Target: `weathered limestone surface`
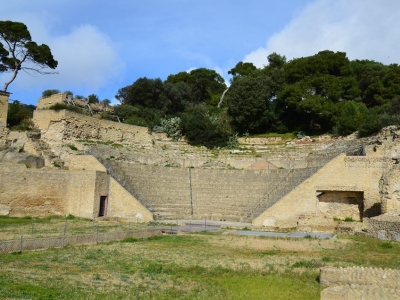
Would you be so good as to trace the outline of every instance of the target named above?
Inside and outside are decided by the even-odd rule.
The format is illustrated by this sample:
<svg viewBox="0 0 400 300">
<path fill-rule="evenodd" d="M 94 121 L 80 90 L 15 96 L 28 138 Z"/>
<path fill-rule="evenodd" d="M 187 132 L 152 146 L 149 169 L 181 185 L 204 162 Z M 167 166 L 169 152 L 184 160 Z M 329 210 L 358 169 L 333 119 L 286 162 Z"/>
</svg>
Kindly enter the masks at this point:
<svg viewBox="0 0 400 300">
<path fill-rule="evenodd" d="M 52 170 L 45 172 L 34 169 L 27 169 L 23 164 L 0 164 L 0 202 L 3 206 L 2 212 L 4 215 L 19 216 L 31 215 L 42 216 L 50 214 L 62 214 L 66 212 L 67 200 L 65 186 L 61 187 L 59 182 L 65 182 L 69 175 L 65 172 L 57 170 Z"/>
<path fill-rule="evenodd" d="M 326 215 L 339 217 L 343 218 L 343 216 L 351 218 L 356 221 L 362 220 L 362 216 L 360 215 L 360 211 L 362 212 L 363 205 L 363 201 L 364 201 L 362 192 L 348 191 L 341 192 L 335 191 L 325 191 L 318 197 L 319 201 L 319 209 L 322 213 Z"/>
<path fill-rule="evenodd" d="M 106 168 L 94 157 L 91 155 L 73 155 L 75 156 L 70 156 L 68 167 L 69 170 L 92 170 L 104 172 L 107 172 Z"/>
<path fill-rule="evenodd" d="M 391 215 L 385 214 L 373 218 L 365 219 L 365 223 L 368 229 L 368 236 L 369 236 L 383 240 L 391 240 L 400 241 L 400 215 Z"/>
<path fill-rule="evenodd" d="M 320 299 L 323 300 L 375 300 L 379 299 L 392 300 L 396 300 L 400 299 L 400 289 L 388 288 L 376 285 L 372 285 L 368 286 L 364 285 L 343 285 L 339 286 L 335 286 L 327 288 L 321 291 L 321 295 Z"/>
<path fill-rule="evenodd" d="M 7 122 L 8 107 L 9 93 L 1 91 L 0 92 L 0 128 L 1 126 L 5 127 Z"/>
<path fill-rule="evenodd" d="M 64 103 L 64 99 L 66 98 L 66 94 L 62 93 L 58 93 L 60 94 L 55 94 L 50 97 L 43 97 L 38 100 L 37 105 L 37 109 L 45 109 L 54 105 L 58 103 Z"/>
<path fill-rule="evenodd" d="M 0 215 L 21 216 L 29 215 L 36 216 L 44 216 L 52 214 L 65 215 L 69 214 L 90 219 L 99 215 L 100 196 L 108 197 L 107 216 L 135 219 L 146 221 L 152 220 L 152 214 L 121 186 L 106 173 L 104 168 L 93 156 L 75 156 L 71 165 L 77 170 L 39 169 L 26 168 L 25 164 L 5 163 L 0 163 Z M 78 162 L 85 162 L 87 169 L 83 170 L 78 167 Z"/>
<path fill-rule="evenodd" d="M 367 285 L 380 285 L 389 288 L 400 288 L 400 270 L 386 269 L 369 268 L 359 267 L 341 268 L 329 267 L 323 267 L 320 271 L 320 284 L 326 286 L 344 285 L 348 284 Z"/>
<path fill-rule="evenodd" d="M 383 173 L 382 177 L 379 183 L 382 202 L 382 213 L 400 214 L 400 165 L 396 164 L 388 171 Z"/>
<path fill-rule="evenodd" d="M 381 269 L 357 267 L 347 268 L 323 267 L 320 271 L 320 284 L 328 287 L 321 292 L 321 300 L 342 299 L 348 300 L 365 299 L 400 299 L 400 270 Z"/>
<path fill-rule="evenodd" d="M 108 201 L 109 203 L 107 216 L 114 217 L 132 219 L 138 222 L 148 222 L 153 220 L 153 214 L 145 207 L 133 196 L 126 190 L 114 179 L 110 177 L 110 189 Z"/>
<path fill-rule="evenodd" d="M 56 111 L 52 110 L 35 110 L 33 117 L 36 126 L 42 130 L 42 138 L 46 140 L 49 144 L 60 144 L 63 140 L 78 139 L 88 140 L 111 141 L 116 143 L 148 145 L 152 145 L 152 138 L 148 131 L 148 128 L 98 119 L 65 110 Z"/>
<path fill-rule="evenodd" d="M 92 218 L 98 216 L 99 210 L 99 203 L 100 196 L 107 196 L 109 187 L 107 174 L 103 172 L 93 171 L 63 171 L 66 173 L 71 175 L 67 177 L 67 187 L 65 191 L 67 192 L 66 199 L 67 205 L 67 210 L 66 214 L 70 214 L 81 217 L 88 218 Z"/>
<path fill-rule="evenodd" d="M 396 125 L 393 125 L 383 128 L 375 137 L 371 137 L 369 142 L 366 147 L 367 152 L 369 156 L 384 157 L 395 159 L 400 159 L 400 126 Z"/>
<path fill-rule="evenodd" d="M 0 150 L 2 146 L 6 144 L 7 136 L 9 131 L 7 127 L 3 126 L 0 123 Z"/>
<path fill-rule="evenodd" d="M 380 213 L 379 208 L 380 201 L 379 188 L 379 180 L 381 176 L 382 168 L 391 163 L 390 159 L 370 157 L 347 157 L 343 154 L 335 158 L 304 182 L 298 186 L 258 217 L 253 220 L 253 226 L 257 227 L 261 227 L 265 226 L 270 227 L 296 227 L 301 217 L 308 216 L 312 216 L 316 226 L 320 223 L 324 223 L 326 219 L 333 219 L 333 217 L 346 217 L 347 211 L 337 211 L 332 214 L 326 208 L 326 203 L 321 203 L 317 196 L 317 192 L 330 191 L 337 191 L 342 192 L 346 191 L 363 192 L 364 198 L 363 216 L 375 216 Z"/>
<path fill-rule="evenodd" d="M 98 212 L 98 197 L 101 195 L 108 195 L 108 177 L 106 173 L 93 171 L 71 171 L 51 169 L 27 169 L 23 164 L 0 164 L 0 203 L 2 206 L 2 215 L 19 216 L 33 215 L 36 216 L 44 216 L 52 214 L 64 215 L 71 214 L 82 217 L 92 218 L 94 213 Z"/>
<path fill-rule="evenodd" d="M 156 219 L 185 219 L 189 218 L 200 219 L 242 221 L 248 221 L 252 219 L 252 213 L 256 204 L 267 201 L 271 192 L 281 188 L 282 182 L 287 179 L 288 172 L 298 175 L 309 170 L 296 169 L 296 172 L 282 169 L 268 170 L 232 170 L 187 168 L 156 166 L 152 166 L 121 161 L 111 161 L 113 172 L 121 182 L 130 186 L 129 190 L 153 212 Z"/>
<path fill-rule="evenodd" d="M 91 110 L 96 112 L 103 111 L 111 111 L 114 109 L 113 108 L 109 106 L 105 106 L 105 108 L 102 104 L 98 103 L 89 103 L 85 101 L 78 99 L 72 99 L 72 96 L 67 94 L 68 93 L 58 93 L 60 94 L 55 94 L 48 97 L 43 97 L 39 99 L 37 105 L 37 109 L 46 109 L 58 103 L 63 104 L 67 104 L 76 106 L 81 108 L 85 108 L 87 109 L 90 107 Z"/>
<path fill-rule="evenodd" d="M 5 92 L 0 91 L 0 149 L 6 142 L 6 138 L 8 133 L 7 124 L 8 104 L 9 94 Z"/>
</svg>

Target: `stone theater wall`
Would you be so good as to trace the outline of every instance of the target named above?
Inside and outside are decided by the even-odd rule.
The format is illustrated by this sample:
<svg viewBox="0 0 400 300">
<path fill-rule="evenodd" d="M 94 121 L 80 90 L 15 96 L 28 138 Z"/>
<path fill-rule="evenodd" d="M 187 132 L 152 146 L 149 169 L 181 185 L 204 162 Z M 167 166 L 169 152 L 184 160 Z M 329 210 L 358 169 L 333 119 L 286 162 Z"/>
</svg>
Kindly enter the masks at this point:
<svg viewBox="0 0 400 300">
<path fill-rule="evenodd" d="M 379 190 L 379 183 L 382 173 L 382 169 L 392 164 L 391 159 L 387 158 L 373 157 L 346 157 L 343 153 L 331 161 L 312 176 L 294 189 L 275 204 L 268 209 L 253 221 L 253 226 L 258 227 L 296 227 L 304 219 L 310 219 L 308 225 L 315 227 L 326 225 L 333 221 L 334 217 L 341 218 L 352 217 L 349 215 L 349 208 L 354 214 L 354 208 L 350 205 L 357 205 L 361 210 L 359 213 L 361 217 L 372 217 L 380 214 L 381 200 Z M 332 193 L 337 192 L 338 195 L 335 209 L 327 209 L 327 202 L 317 196 L 324 192 L 331 193 L 330 200 L 334 200 Z M 347 196 L 353 199 L 345 203 L 343 196 Z M 359 206 L 360 200 L 358 199 L 360 194 L 363 194 L 362 205 Z M 331 201 L 328 205 L 333 205 L 335 201 Z"/>
<path fill-rule="evenodd" d="M 84 160 L 91 161 L 93 166 L 92 170 L 69 170 L 47 169 L 31 169 L 22 164 L 0 163 L 0 215 L 21 216 L 44 216 L 53 214 L 60 215 L 73 215 L 86 218 L 91 218 L 99 216 L 101 196 L 106 199 L 106 209 L 104 215 L 112 217 L 136 219 L 145 222 L 153 220 L 152 214 L 146 208 L 105 172 L 97 169 L 103 166 L 92 157 L 88 156 L 77 156 L 77 160 Z"/>
<path fill-rule="evenodd" d="M 156 219 L 186 219 L 190 218 L 197 219 L 241 221 L 252 221 L 251 211 L 254 205 L 266 198 L 270 190 L 276 190 L 278 185 L 286 178 L 288 171 L 284 169 L 272 170 L 225 170 L 170 167 L 146 165 L 120 161 L 113 163 L 113 170 L 118 173 L 121 180 L 131 186 L 136 198 L 147 204 L 153 212 Z"/>
<path fill-rule="evenodd" d="M 37 105 L 37 109 L 45 109 L 58 103 L 63 104 L 65 101 L 67 95 L 63 93 L 58 93 L 60 94 L 55 94 L 48 97 L 43 97 L 38 100 Z"/>
<path fill-rule="evenodd" d="M 99 119 L 65 110 L 56 111 L 52 110 L 35 110 L 33 116 L 34 121 L 36 126 L 42 130 L 42 137 L 47 140 L 56 140 L 58 141 L 72 139 L 83 139 L 92 140 L 111 141 L 116 143 L 148 145 L 152 145 L 152 139 L 149 133 L 148 128 L 104 120 Z"/>
<path fill-rule="evenodd" d="M 94 203 L 97 202 L 97 193 L 104 192 L 99 189 L 95 189 L 96 184 L 101 178 L 101 173 L 94 171 L 79 171 L 28 169 L 23 164 L 0 164 L 0 205 L 1 215 L 20 216 L 32 215 L 39 216 L 44 216 L 52 214 L 56 214 L 60 215 L 71 214 L 83 217 L 92 218 L 95 207 Z"/>
</svg>

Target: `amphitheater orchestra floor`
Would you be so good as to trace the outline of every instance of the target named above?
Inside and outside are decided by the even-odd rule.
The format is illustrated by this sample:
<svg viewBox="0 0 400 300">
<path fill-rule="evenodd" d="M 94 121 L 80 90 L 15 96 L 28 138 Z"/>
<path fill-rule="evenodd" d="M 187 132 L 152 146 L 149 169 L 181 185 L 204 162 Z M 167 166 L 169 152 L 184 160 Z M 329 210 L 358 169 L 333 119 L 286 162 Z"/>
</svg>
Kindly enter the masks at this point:
<svg viewBox="0 0 400 300">
<path fill-rule="evenodd" d="M 239 230 L 235 233 L 240 235 L 257 236 L 278 237 L 284 237 L 303 238 L 308 237 L 315 238 L 324 239 L 333 237 L 333 234 L 319 233 L 313 233 L 293 232 L 286 232 L 288 233 L 280 232 L 274 232 L 254 231 L 247 231 Z"/>
<path fill-rule="evenodd" d="M 252 226 L 251 223 L 240 222 L 222 221 L 198 220 L 171 220 L 167 221 L 163 221 L 164 224 L 169 224 L 169 226 L 164 229 L 164 233 L 191 232 L 202 231 L 217 232 L 223 229 L 233 229 L 226 234 L 234 234 L 252 236 L 279 237 L 286 238 L 303 238 L 307 237 L 314 238 L 324 239 L 333 237 L 333 234 L 325 233 L 315 233 L 293 232 L 278 232 L 256 231 L 251 230 Z"/>
</svg>

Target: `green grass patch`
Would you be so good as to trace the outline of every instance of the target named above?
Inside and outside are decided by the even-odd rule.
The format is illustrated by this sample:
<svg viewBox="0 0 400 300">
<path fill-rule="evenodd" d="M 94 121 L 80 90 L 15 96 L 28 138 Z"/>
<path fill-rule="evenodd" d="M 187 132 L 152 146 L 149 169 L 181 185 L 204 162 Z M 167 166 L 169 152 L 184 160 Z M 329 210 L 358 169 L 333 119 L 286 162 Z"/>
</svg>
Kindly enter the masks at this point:
<svg viewBox="0 0 400 300">
<path fill-rule="evenodd" d="M 293 268 L 317 268 L 321 267 L 321 263 L 315 260 L 312 260 L 308 261 L 302 260 L 297 262 L 292 265 Z"/>
<path fill-rule="evenodd" d="M 265 133 L 263 134 L 250 135 L 246 137 L 263 138 L 274 138 L 279 137 L 283 140 L 294 139 L 298 138 L 297 137 L 296 133 L 286 133 L 282 134 L 276 133 Z"/>
<path fill-rule="evenodd" d="M 228 277 L 215 280 L 215 283 L 225 291 L 226 295 L 226 299 L 251 299 L 255 300 L 274 299 L 286 299 L 290 300 L 297 299 L 320 299 L 320 292 L 321 288 L 317 282 L 317 281 L 306 284 L 300 280 L 298 280 L 291 278 L 286 278 L 273 273 L 265 276 L 235 277 Z"/>
<path fill-rule="evenodd" d="M 385 242 L 381 244 L 380 243 L 380 247 L 384 249 L 392 249 L 393 247 L 393 245 L 389 242 Z"/>
</svg>

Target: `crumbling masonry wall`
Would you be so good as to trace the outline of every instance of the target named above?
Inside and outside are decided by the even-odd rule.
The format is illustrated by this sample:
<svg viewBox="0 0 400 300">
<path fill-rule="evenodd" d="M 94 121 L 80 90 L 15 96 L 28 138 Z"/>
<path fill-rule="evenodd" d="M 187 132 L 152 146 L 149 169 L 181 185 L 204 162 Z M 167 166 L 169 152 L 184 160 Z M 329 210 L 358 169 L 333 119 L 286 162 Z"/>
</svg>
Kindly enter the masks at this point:
<svg viewBox="0 0 400 300">
<path fill-rule="evenodd" d="M 50 143 L 54 142 L 59 143 L 63 140 L 77 139 L 90 140 L 111 141 L 115 143 L 148 145 L 152 145 L 152 139 L 149 133 L 148 128 L 104 120 L 98 119 L 88 116 L 65 110 L 56 111 L 52 110 L 35 110 L 33 116 L 34 121 L 36 126 L 42 130 L 42 138 Z"/>
<path fill-rule="evenodd" d="M 8 107 L 9 93 L 1 91 L 0 92 L 0 127 L 6 127 L 7 121 Z"/>
<path fill-rule="evenodd" d="M 0 147 L 6 143 L 7 133 L 8 135 L 7 123 L 8 105 L 9 93 L 1 91 L 0 92 Z"/>
<path fill-rule="evenodd" d="M 55 94 L 48 97 L 42 97 L 38 100 L 37 105 L 37 109 L 45 109 L 54 105 L 58 103 L 63 104 L 64 102 L 65 97 L 66 99 L 67 94 L 63 93 L 58 93 L 60 94 Z"/>
<path fill-rule="evenodd" d="M 381 215 L 376 217 L 367 219 L 365 220 L 365 224 L 368 229 L 368 236 L 379 239 L 384 240 L 389 240 L 400 241 L 400 216 L 396 215 Z"/>
</svg>

